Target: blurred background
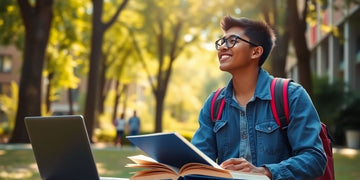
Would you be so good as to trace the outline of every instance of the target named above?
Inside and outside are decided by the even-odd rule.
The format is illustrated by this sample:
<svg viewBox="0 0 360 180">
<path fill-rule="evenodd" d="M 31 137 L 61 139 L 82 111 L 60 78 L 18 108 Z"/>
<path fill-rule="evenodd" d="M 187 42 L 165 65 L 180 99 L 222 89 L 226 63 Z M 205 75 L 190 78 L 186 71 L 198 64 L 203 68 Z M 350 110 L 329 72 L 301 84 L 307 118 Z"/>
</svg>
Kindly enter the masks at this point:
<svg viewBox="0 0 360 180">
<path fill-rule="evenodd" d="M 190 139 L 198 126 L 198 115 L 203 103 L 211 92 L 226 85 L 230 77 L 227 73 L 220 71 L 214 42 L 223 34 L 218 24 L 223 16 L 245 17 L 265 21 L 273 27 L 277 37 L 276 46 L 263 67 L 274 76 L 290 78 L 304 86 L 310 95 L 322 121 L 326 124 L 335 140 L 335 145 L 359 148 L 360 139 L 360 8 L 358 0 L 205 0 L 71 0 L 65 1 L 55 0 L 0 0 L 0 143 L 29 143 L 24 123 L 24 116 L 41 116 L 79 114 L 85 117 L 87 129 L 92 143 L 113 141 L 115 134 L 114 119 L 125 113 L 125 118 L 129 119 L 135 109 L 141 120 L 141 133 L 176 131 Z M 354 135 L 355 140 L 351 142 L 347 136 Z"/>
</svg>

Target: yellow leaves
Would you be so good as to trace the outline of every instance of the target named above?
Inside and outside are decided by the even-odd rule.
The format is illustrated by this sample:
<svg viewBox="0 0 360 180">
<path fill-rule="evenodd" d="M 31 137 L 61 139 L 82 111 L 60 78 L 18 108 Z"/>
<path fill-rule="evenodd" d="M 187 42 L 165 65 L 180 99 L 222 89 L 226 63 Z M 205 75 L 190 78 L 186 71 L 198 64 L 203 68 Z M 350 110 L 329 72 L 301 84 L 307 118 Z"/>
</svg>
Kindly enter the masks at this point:
<svg viewBox="0 0 360 180">
<path fill-rule="evenodd" d="M 328 25 L 322 24 L 320 27 L 322 31 L 323 31 L 327 33 L 332 33 L 334 36 L 339 37 L 340 33 L 339 34 L 339 29 L 335 26 Z"/>
<path fill-rule="evenodd" d="M 307 2 L 308 8 L 308 10 L 311 11 L 316 11 L 316 4 L 315 4 L 310 1 Z"/>
<path fill-rule="evenodd" d="M 5 94 L 0 94 L 0 109 L 5 112 L 5 113 L 7 117 L 11 123 L 9 125 L 11 129 L 13 128 L 15 120 L 15 114 L 17 111 L 18 99 L 18 95 L 19 89 L 17 84 L 15 83 L 17 82 L 12 81 L 11 84 L 11 95 L 9 96 Z"/>
<path fill-rule="evenodd" d="M 7 6 L 7 12 L 11 13 L 15 11 L 15 9 L 16 9 L 14 5 L 11 5 Z"/>
<path fill-rule="evenodd" d="M 59 50 L 56 46 L 48 46 L 48 52 L 49 56 L 48 57 L 47 68 L 43 72 L 43 76 L 48 76 L 52 75 L 50 90 L 50 100 L 54 101 L 59 98 L 57 95 L 60 90 L 69 88 L 73 89 L 77 89 L 79 82 L 80 84 L 80 80 L 75 74 L 75 70 L 77 66 L 82 62 L 76 59 L 76 55 L 75 57 L 72 53 L 73 52 L 66 49 Z M 77 48 L 81 48 L 78 44 Z"/>
</svg>

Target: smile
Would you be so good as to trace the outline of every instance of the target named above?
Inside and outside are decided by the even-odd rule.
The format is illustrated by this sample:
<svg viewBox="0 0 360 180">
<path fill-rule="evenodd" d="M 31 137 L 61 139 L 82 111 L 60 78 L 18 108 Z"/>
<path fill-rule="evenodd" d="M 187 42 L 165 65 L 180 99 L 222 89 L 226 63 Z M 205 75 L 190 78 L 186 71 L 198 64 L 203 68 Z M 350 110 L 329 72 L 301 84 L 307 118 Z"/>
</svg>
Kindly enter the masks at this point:
<svg viewBox="0 0 360 180">
<path fill-rule="evenodd" d="M 224 55 L 221 55 L 219 59 L 220 61 L 225 60 L 231 57 L 231 55 L 226 54 L 222 54 Z"/>
</svg>

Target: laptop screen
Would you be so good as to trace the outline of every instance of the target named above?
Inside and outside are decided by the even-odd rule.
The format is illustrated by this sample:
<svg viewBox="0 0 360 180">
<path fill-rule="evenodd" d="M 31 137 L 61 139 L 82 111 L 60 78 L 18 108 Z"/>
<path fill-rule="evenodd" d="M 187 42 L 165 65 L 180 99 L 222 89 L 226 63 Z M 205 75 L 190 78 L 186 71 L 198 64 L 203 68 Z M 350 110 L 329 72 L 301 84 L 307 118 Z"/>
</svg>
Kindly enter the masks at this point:
<svg viewBox="0 0 360 180">
<path fill-rule="evenodd" d="M 95 163 L 91 149 L 90 144 L 83 117 L 79 115 L 67 115 L 65 116 L 51 116 L 47 117 L 41 116 L 25 117 L 25 123 L 29 136 L 41 178 L 44 179 L 92 179 L 99 179 L 99 178 Z"/>
</svg>

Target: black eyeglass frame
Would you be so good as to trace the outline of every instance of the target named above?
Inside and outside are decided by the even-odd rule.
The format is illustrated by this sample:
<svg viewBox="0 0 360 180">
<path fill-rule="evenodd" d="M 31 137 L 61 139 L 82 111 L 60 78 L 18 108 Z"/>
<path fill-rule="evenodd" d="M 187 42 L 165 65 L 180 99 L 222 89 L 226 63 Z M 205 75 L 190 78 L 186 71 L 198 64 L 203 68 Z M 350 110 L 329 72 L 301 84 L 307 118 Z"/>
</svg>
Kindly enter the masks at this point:
<svg viewBox="0 0 360 180">
<path fill-rule="evenodd" d="M 240 39 L 240 40 L 245 42 L 251 45 L 256 47 L 257 46 L 261 46 L 259 45 L 258 45 L 242 38 L 239 36 L 234 34 L 232 35 L 231 35 L 227 38 L 223 37 L 215 41 L 215 48 L 218 50 L 220 50 L 221 46 L 225 43 L 226 47 L 228 48 L 232 48 L 239 42 L 236 42 L 230 47 L 228 40 L 229 39 L 235 37 L 235 40 Z M 223 43 L 221 44 L 217 43 L 220 41 L 223 40 Z"/>
</svg>

